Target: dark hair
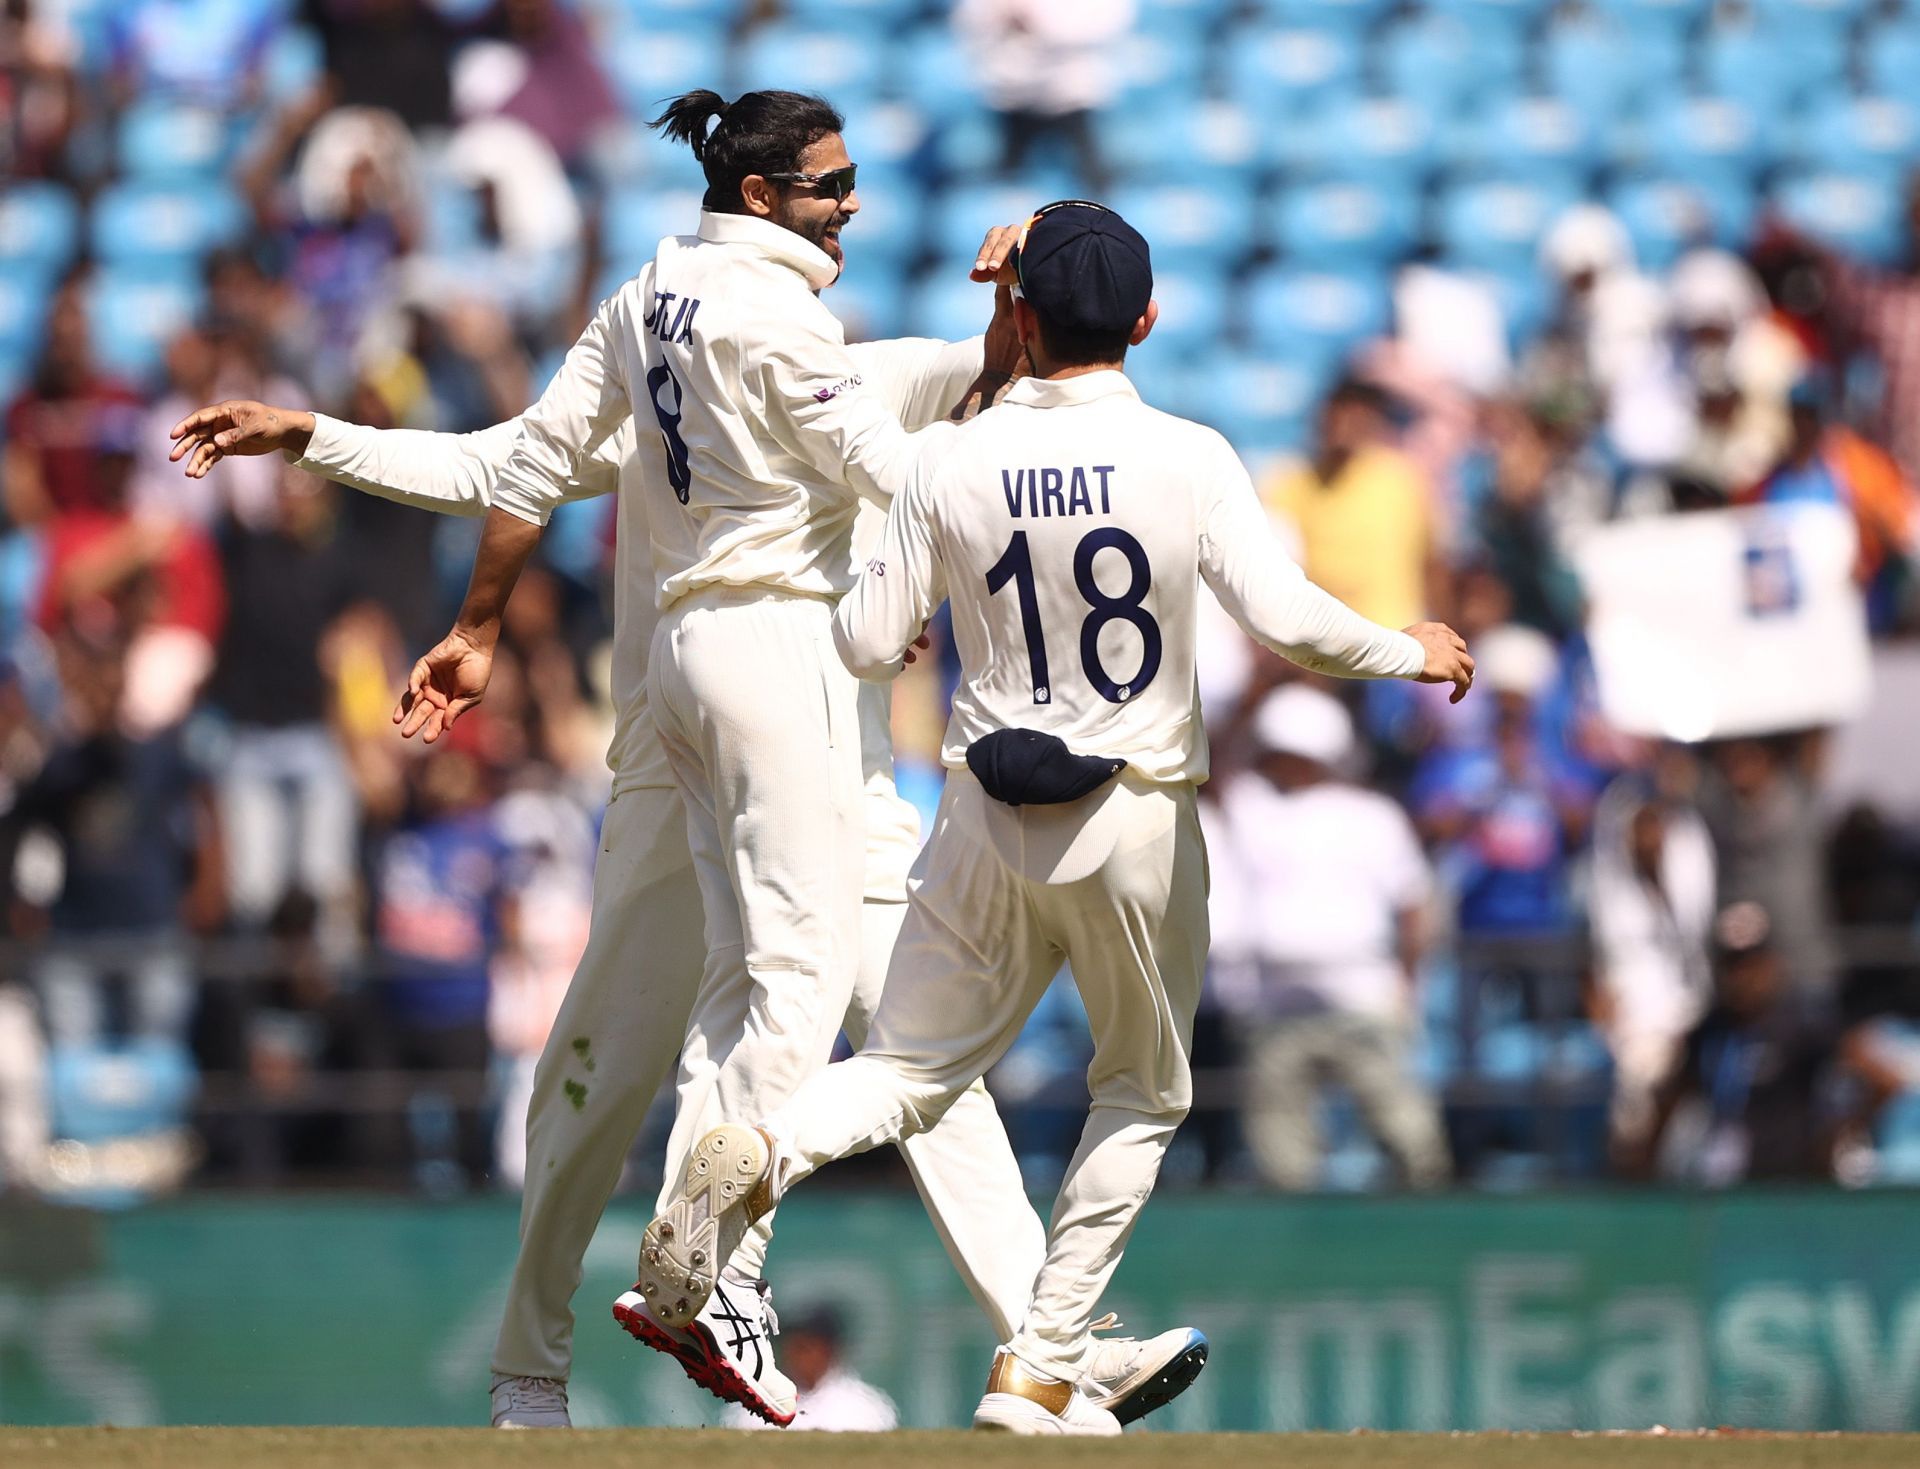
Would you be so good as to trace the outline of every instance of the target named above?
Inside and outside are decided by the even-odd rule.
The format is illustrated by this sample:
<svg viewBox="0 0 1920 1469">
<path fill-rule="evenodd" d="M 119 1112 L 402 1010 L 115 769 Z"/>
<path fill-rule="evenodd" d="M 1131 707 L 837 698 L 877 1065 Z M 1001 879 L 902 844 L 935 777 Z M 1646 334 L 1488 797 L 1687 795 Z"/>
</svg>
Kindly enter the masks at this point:
<svg viewBox="0 0 1920 1469">
<path fill-rule="evenodd" d="M 822 138 L 844 130 L 844 117 L 820 96 L 775 90 L 747 92 L 730 104 L 714 91 L 699 89 L 677 96 L 650 125 L 673 141 L 687 143 L 702 166 L 708 186 L 702 205 L 715 212 L 744 212 L 739 187 L 747 176 L 797 171 L 801 153 Z"/>
<path fill-rule="evenodd" d="M 1074 328 L 1051 323 L 1044 314 L 1037 312 L 1041 345 L 1050 365 L 1056 367 L 1078 367 L 1122 363 L 1130 345 L 1131 331 L 1109 331 Z"/>
<path fill-rule="evenodd" d="M 1343 405 L 1364 408 L 1382 416 L 1391 416 L 1393 409 L 1393 398 L 1376 384 L 1349 374 L 1341 377 L 1329 391 L 1324 402 L 1324 410 Z"/>
</svg>

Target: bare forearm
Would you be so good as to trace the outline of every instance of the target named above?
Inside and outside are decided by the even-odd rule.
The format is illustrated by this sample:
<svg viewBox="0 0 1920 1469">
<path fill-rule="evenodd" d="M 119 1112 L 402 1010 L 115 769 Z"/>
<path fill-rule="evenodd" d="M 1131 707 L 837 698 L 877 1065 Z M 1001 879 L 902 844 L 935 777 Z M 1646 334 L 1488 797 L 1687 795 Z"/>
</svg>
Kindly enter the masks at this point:
<svg viewBox="0 0 1920 1469">
<path fill-rule="evenodd" d="M 489 648 L 497 640 L 501 619 L 521 572 L 541 538 L 542 527 L 498 508 L 488 512 L 467 590 L 454 630 Z"/>
</svg>

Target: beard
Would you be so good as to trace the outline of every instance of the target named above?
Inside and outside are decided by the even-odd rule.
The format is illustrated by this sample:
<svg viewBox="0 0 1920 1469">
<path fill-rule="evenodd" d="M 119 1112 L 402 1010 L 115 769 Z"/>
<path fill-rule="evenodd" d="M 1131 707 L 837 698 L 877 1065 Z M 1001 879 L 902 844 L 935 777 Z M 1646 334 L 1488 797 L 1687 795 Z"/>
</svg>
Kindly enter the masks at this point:
<svg viewBox="0 0 1920 1469">
<path fill-rule="evenodd" d="M 776 221 L 817 247 L 844 270 L 844 257 L 838 236 L 848 217 L 837 210 L 827 216 L 805 217 L 789 206 Z"/>
</svg>

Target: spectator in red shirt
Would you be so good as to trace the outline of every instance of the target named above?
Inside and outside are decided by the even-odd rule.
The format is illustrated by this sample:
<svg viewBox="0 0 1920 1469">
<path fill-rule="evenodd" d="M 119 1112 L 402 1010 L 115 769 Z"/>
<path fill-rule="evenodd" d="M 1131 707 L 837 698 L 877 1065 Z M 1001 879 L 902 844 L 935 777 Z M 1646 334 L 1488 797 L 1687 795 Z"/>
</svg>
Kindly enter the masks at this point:
<svg viewBox="0 0 1920 1469">
<path fill-rule="evenodd" d="M 87 313 L 77 286 L 69 281 L 57 294 L 48 317 L 47 344 L 32 386 L 8 410 L 5 420 L 5 452 L 0 464 L 7 514 L 15 527 L 40 526 L 56 513 L 100 507 L 106 499 L 101 466 L 103 440 L 126 441 L 144 411 L 141 399 L 132 390 L 97 373 L 93 362 Z"/>
</svg>

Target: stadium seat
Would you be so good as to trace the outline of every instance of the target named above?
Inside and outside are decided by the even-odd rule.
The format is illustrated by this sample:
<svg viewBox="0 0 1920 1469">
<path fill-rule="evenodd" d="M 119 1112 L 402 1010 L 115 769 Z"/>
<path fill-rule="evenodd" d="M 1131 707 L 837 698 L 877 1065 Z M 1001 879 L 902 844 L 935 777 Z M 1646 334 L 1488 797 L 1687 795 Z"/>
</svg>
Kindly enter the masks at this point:
<svg viewBox="0 0 1920 1469">
<path fill-rule="evenodd" d="M 232 139 L 224 117 L 214 109 L 147 99 L 130 107 L 120 120 L 116 153 L 122 174 L 152 182 L 182 182 L 218 174 L 230 157 Z"/>
<path fill-rule="evenodd" d="M 630 275 L 654 255 L 659 241 L 666 236 L 697 231 L 701 194 L 693 189 L 642 189 L 608 197 L 603 214 L 603 252 L 609 263 L 625 263 L 625 274 Z"/>
<path fill-rule="evenodd" d="M 1147 34 L 1165 34 L 1183 29 L 1201 34 L 1238 9 L 1238 0 L 1138 0 L 1136 29 Z"/>
<path fill-rule="evenodd" d="M 1752 176 L 1763 166 L 1770 151 L 1770 129 L 1765 115 L 1736 100 L 1710 97 L 1676 97 L 1647 111 L 1636 129 L 1630 157 L 1649 167 L 1686 177 L 1705 172 L 1718 177 Z"/>
<path fill-rule="evenodd" d="M 1232 299 L 1224 275 L 1204 269 L 1184 269 L 1163 265 L 1156 252 L 1153 293 L 1160 312 L 1150 340 L 1161 352 L 1190 355 L 1219 350 L 1228 332 L 1228 313 Z"/>
<path fill-rule="evenodd" d="M 1611 190 L 1605 201 L 1622 222 L 1633 241 L 1635 258 L 1641 269 L 1663 271 L 1688 250 L 1703 243 L 1734 247 L 1745 241 L 1755 211 L 1752 193 L 1742 188 L 1714 188 L 1701 182 L 1663 177 L 1645 177 L 1625 180 Z"/>
<path fill-rule="evenodd" d="M 928 212 L 929 224 L 927 244 L 940 261 L 971 263 L 982 237 L 992 228 L 1024 220 L 1044 204 L 1073 194 L 1072 181 L 1066 177 L 1037 175 L 1018 182 L 993 181 L 953 186 L 936 195 Z"/>
<path fill-rule="evenodd" d="M 1253 248 L 1255 221 L 1244 191 L 1180 182 L 1129 185 L 1115 191 L 1112 205 L 1150 241 L 1155 267 L 1225 269 L 1240 264 Z"/>
<path fill-rule="evenodd" d="M 1759 21 L 1781 34 L 1794 37 L 1806 35 L 1844 37 L 1860 18 L 1873 8 L 1868 0 L 1751 0 Z"/>
<path fill-rule="evenodd" d="M 305 26 L 283 26 L 269 44 L 261 66 L 262 82 L 266 99 L 271 104 L 285 105 L 308 93 L 321 79 L 325 70 L 324 45 L 316 32 Z"/>
<path fill-rule="evenodd" d="M 1247 27 L 1232 32 L 1225 57 L 1230 93 L 1260 116 L 1271 116 L 1276 110 L 1302 111 L 1312 104 L 1354 88 L 1359 80 L 1363 51 L 1360 39 L 1349 33 L 1331 28 Z"/>
<path fill-rule="evenodd" d="M 1290 26 L 1324 27 L 1358 33 L 1367 30 L 1395 8 L 1395 0 L 1251 0 L 1252 11 L 1264 19 Z"/>
<path fill-rule="evenodd" d="M 851 159 L 860 167 L 863 188 L 869 175 L 911 172 L 924 178 L 927 156 L 933 145 L 931 116 L 909 101 L 888 101 L 873 104 L 848 119 L 844 135 Z"/>
<path fill-rule="evenodd" d="M 782 14 L 793 23 L 807 26 L 857 24 L 876 33 L 911 20 L 924 9 L 919 0 L 783 0 Z"/>
<path fill-rule="evenodd" d="M 1373 56 L 1389 93 L 1417 102 L 1437 120 L 1458 111 L 1471 100 L 1517 87 L 1524 66 L 1524 47 L 1519 36 L 1502 32 L 1478 35 L 1458 16 L 1425 10 L 1388 28 L 1373 47 Z"/>
<path fill-rule="evenodd" d="M 1656 33 L 1683 40 L 1709 15 L 1713 0 L 1593 0 L 1596 11 L 1621 25 L 1634 35 Z"/>
<path fill-rule="evenodd" d="M 45 278 L 58 274 L 73 260 L 79 243 L 80 209 L 73 193 L 62 185 L 49 182 L 25 180 L 10 184 L 0 195 L 0 266 L 9 276 L 23 276 L 29 272 Z"/>
<path fill-rule="evenodd" d="M 1523 181 L 1496 178 L 1465 181 L 1446 190 L 1436 203 L 1435 233 L 1446 254 L 1456 263 L 1475 269 L 1498 270 L 1532 266 L 1539 239 L 1550 221 L 1581 196 L 1582 190 L 1564 181 L 1535 180 Z"/>
<path fill-rule="evenodd" d="M 130 271 L 104 270 L 93 278 L 88 287 L 89 330 L 96 357 L 105 371 L 135 383 L 151 381 L 159 372 L 167 342 L 195 319 L 204 304 L 205 292 L 198 279 L 190 275 L 167 276 L 138 269 Z"/>
<path fill-rule="evenodd" d="M 897 94 L 933 119 L 945 121 L 979 107 L 980 91 L 976 69 L 947 24 L 937 23 L 914 28 L 894 49 L 892 85 Z"/>
<path fill-rule="evenodd" d="M 1324 354 L 1292 354 L 1258 351 L 1206 355 L 1192 369 L 1195 389 L 1185 411 L 1218 429 L 1247 461 L 1265 460 L 1306 447 L 1313 417 L 1338 368 L 1338 362 Z"/>
<path fill-rule="evenodd" d="M 1150 32 L 1137 27 L 1119 43 L 1121 86 L 1115 105 L 1125 108 L 1166 108 L 1183 102 L 1190 103 L 1203 92 L 1209 57 L 1203 34 L 1197 31 Z"/>
<path fill-rule="evenodd" d="M 611 4 L 634 26 L 647 29 L 665 26 L 697 27 L 721 34 L 738 22 L 747 7 L 747 0 L 611 0 Z"/>
<path fill-rule="evenodd" d="M 1815 170 L 1854 173 L 1881 173 L 1897 179 L 1905 176 L 1920 156 L 1920 116 L 1911 102 L 1898 96 L 1858 96 L 1844 90 L 1812 100 L 1799 124 L 1786 134 L 1784 150 L 1795 165 Z"/>
<path fill-rule="evenodd" d="M 848 341 L 876 340 L 902 335 L 906 318 L 906 283 L 903 275 L 889 264 L 861 259 L 851 263 L 847 273 L 820 297 L 845 328 Z M 984 329 L 991 306 L 986 290 L 975 286 L 975 325 L 969 335 Z"/>
<path fill-rule="evenodd" d="M 1556 178 L 1587 174 L 1599 160 L 1599 149 L 1596 131 L 1578 110 L 1556 97 L 1530 94 L 1492 102 L 1478 111 L 1459 131 L 1452 161 L 1459 166 L 1498 173 L 1512 178 Z"/>
<path fill-rule="evenodd" d="M 1720 27 L 1709 30 L 1699 44 L 1701 81 L 1708 92 L 1742 102 L 1765 115 L 1776 116 L 1813 93 L 1826 90 L 1844 81 L 1847 62 L 1847 36 L 1842 32 L 1789 32 L 1762 25 Z"/>
<path fill-rule="evenodd" d="M 1794 173 L 1780 179 L 1770 192 L 1771 201 L 1789 223 L 1833 247 L 1886 267 L 1899 261 L 1905 242 L 1901 190 L 1892 182 L 1876 174 Z"/>
<path fill-rule="evenodd" d="M 94 253 L 104 261 L 116 264 L 144 261 L 170 264 L 198 258 L 216 248 L 237 243 L 249 226 L 248 210 L 236 192 L 225 186 L 172 187 L 125 182 L 109 186 L 95 199 L 91 221 L 91 242 Z"/>
<path fill-rule="evenodd" d="M 105 1145 L 168 1132 L 184 1124 L 198 1080 L 191 1057 L 184 1045 L 148 1038 L 117 1047 L 96 1044 L 55 1046 L 49 1053 L 47 1072 L 50 1116 L 55 1137 L 86 1145 Z M 143 1199 L 141 1190 L 121 1182 L 79 1183 L 60 1192 L 65 1201 L 103 1209 L 131 1207 Z"/>
<path fill-rule="evenodd" d="M 1421 103 L 1409 98 L 1361 94 L 1331 99 L 1285 127 L 1260 130 L 1269 161 L 1293 172 L 1346 179 L 1381 189 L 1415 191 L 1436 155 L 1437 120 Z"/>
<path fill-rule="evenodd" d="M 744 41 L 731 48 L 733 91 L 740 92 L 762 88 L 781 88 L 827 95 L 844 112 L 853 113 L 879 95 L 887 78 L 890 50 L 854 20 L 830 26 L 784 20 L 754 28 Z"/>
<path fill-rule="evenodd" d="M 1284 266 L 1260 272 L 1248 285 L 1243 316 L 1248 332 L 1248 347 L 1257 354 L 1288 361 L 1307 370 L 1324 372 L 1350 354 L 1354 347 L 1386 332 L 1391 326 L 1390 286 L 1385 275 L 1342 271 L 1318 271 Z"/>
<path fill-rule="evenodd" d="M 1164 106 L 1118 108 L 1101 119 L 1100 140 L 1106 165 L 1119 176 L 1155 180 L 1170 179 L 1247 189 L 1260 160 L 1261 132 L 1251 111 L 1234 101 L 1188 98 Z"/>
<path fill-rule="evenodd" d="M 1319 268 L 1335 268 L 1345 265 L 1384 267 L 1399 261 L 1416 243 L 1419 225 L 1417 196 L 1404 188 L 1380 187 L 1360 181 L 1337 179 L 1283 188 L 1268 213 L 1268 239 L 1291 263 Z"/>
<path fill-rule="evenodd" d="M 0 358 L 10 363 L 31 358 L 39 351 L 49 302 L 49 291 L 45 282 L 25 272 L 0 271 Z"/>
<path fill-rule="evenodd" d="M 1590 15 L 1555 23 L 1544 35 L 1540 48 L 1541 71 L 1546 91 L 1566 102 L 1593 126 L 1605 129 L 1631 107 L 1645 98 L 1672 94 L 1680 88 L 1688 59 L 1684 34 L 1654 26 L 1635 31 L 1618 22 Z"/>
<path fill-rule="evenodd" d="M 979 333 L 985 325 L 991 310 L 989 294 L 984 287 L 969 280 L 963 271 L 937 267 L 924 273 L 907 293 L 902 326 L 906 334 L 939 338 L 948 341 L 961 340 Z"/>
<path fill-rule="evenodd" d="M 1881 95 L 1898 97 L 1912 88 L 1916 76 L 1920 76 L 1920 21 L 1910 16 L 1900 22 L 1863 31 L 1859 51 L 1862 69 L 1870 92 Z"/>
<path fill-rule="evenodd" d="M 1457 17 L 1472 28 L 1477 39 L 1497 34 L 1521 37 L 1552 8 L 1552 0 L 1433 0 L 1432 8 L 1435 12 Z"/>
<path fill-rule="evenodd" d="M 719 79 L 725 75 L 727 50 L 724 32 L 696 26 L 622 26 L 598 52 L 626 112 L 637 120 L 656 116 L 662 99 L 681 93 L 700 78 Z M 630 131 L 652 137 L 645 129 L 636 128 Z M 687 150 L 671 144 L 682 154 Z"/>
<path fill-rule="evenodd" d="M 896 270 L 910 263 L 920 251 L 925 213 L 923 196 L 917 175 L 898 170 L 880 169 L 869 170 L 862 167 L 857 194 L 859 211 L 845 226 L 844 241 L 849 260 L 858 262 L 863 271 L 871 263 Z"/>
</svg>

